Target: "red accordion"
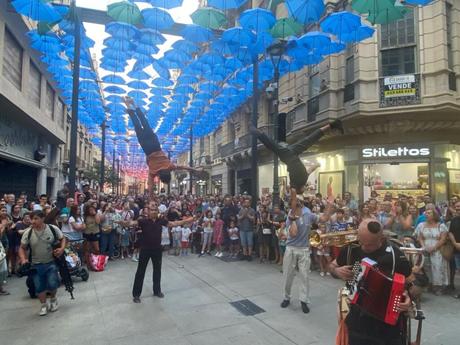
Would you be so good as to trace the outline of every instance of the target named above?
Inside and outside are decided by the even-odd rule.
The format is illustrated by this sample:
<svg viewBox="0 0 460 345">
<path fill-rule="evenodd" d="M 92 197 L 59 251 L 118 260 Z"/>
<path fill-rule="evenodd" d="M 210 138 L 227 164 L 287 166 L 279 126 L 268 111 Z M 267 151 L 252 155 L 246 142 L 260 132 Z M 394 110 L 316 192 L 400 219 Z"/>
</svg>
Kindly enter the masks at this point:
<svg viewBox="0 0 460 345">
<path fill-rule="evenodd" d="M 403 297 L 405 282 L 405 276 L 396 272 L 392 278 L 391 278 L 379 271 L 375 261 L 366 258 L 361 261 L 360 273 L 357 278 L 353 292 L 350 297 L 351 303 L 356 305 L 361 309 L 372 316 L 390 325 L 396 325 L 399 318 L 399 313 L 396 307 Z"/>
</svg>

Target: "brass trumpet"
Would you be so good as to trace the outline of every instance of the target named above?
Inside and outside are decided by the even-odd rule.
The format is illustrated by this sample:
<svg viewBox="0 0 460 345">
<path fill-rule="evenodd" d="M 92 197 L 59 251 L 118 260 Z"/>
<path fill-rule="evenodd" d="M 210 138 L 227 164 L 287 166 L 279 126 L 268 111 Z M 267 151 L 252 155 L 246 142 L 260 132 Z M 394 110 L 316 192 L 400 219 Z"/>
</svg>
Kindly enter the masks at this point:
<svg viewBox="0 0 460 345">
<path fill-rule="evenodd" d="M 309 241 L 311 247 L 318 247 L 321 245 L 326 246 L 330 246 L 341 247 L 353 243 L 357 241 L 357 230 L 348 230 L 346 231 L 332 232 L 324 234 L 320 234 L 320 233 L 316 231 L 312 231 L 310 234 Z"/>
</svg>

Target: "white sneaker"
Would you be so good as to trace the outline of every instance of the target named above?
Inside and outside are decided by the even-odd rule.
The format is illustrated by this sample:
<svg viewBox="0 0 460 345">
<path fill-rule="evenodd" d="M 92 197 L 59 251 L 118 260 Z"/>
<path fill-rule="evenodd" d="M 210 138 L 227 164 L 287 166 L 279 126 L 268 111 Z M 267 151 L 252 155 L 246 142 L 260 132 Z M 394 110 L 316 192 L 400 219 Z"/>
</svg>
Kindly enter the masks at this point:
<svg viewBox="0 0 460 345">
<path fill-rule="evenodd" d="M 218 255 L 219 258 L 223 256 L 223 253 L 221 251 Z"/>
<path fill-rule="evenodd" d="M 219 257 L 219 252 L 216 252 L 217 253 L 213 256 L 218 257 Z"/>
<path fill-rule="evenodd" d="M 39 316 L 43 316 L 47 315 L 48 309 L 48 307 L 46 303 L 44 304 L 42 304 L 39 312 Z"/>
<path fill-rule="evenodd" d="M 323 277 L 325 276 L 325 273 L 324 272 L 320 272 L 320 276 Z"/>
<path fill-rule="evenodd" d="M 57 311 L 59 307 L 58 304 L 57 298 L 53 299 L 51 299 L 50 302 L 50 306 L 49 311 L 53 312 Z"/>
<path fill-rule="evenodd" d="M 331 276 L 331 274 L 328 270 L 326 273 L 327 276 Z"/>
<path fill-rule="evenodd" d="M 133 256 L 131 260 L 134 262 L 138 262 L 139 261 L 137 257 Z"/>
</svg>

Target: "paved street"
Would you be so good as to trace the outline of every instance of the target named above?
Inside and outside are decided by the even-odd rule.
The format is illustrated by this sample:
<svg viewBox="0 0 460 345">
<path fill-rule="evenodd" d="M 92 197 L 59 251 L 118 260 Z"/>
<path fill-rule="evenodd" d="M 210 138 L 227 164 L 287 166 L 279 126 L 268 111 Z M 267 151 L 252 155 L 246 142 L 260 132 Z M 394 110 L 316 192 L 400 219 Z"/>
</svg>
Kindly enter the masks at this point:
<svg viewBox="0 0 460 345">
<path fill-rule="evenodd" d="M 66 292 L 60 289 L 60 310 L 45 317 L 36 316 L 39 306 L 38 301 L 26 298 L 25 280 L 13 279 L 7 284 L 12 296 L 0 297 L 0 337 L 2 345 L 56 344 L 115 345 L 171 344 L 180 345 L 235 345 L 266 345 L 321 344 L 334 345 L 336 325 L 336 292 L 340 283 L 330 278 L 322 278 L 316 273 L 311 273 L 312 311 L 309 315 L 302 314 L 299 303 L 295 300 L 287 310 L 280 309 L 282 276 L 277 266 L 244 262 L 224 262 L 216 258 L 178 257 L 165 256 L 163 274 L 163 290 L 166 296 L 163 300 L 151 296 L 151 267 L 144 288 L 141 305 L 133 304 L 131 300 L 131 290 L 136 264 L 130 261 L 110 263 L 106 272 L 93 273 L 87 283 L 76 282 L 75 300 L 71 301 Z M 437 297 L 426 295 L 424 306 L 428 319 L 424 327 L 423 345 L 458 345 L 459 302 L 450 297 Z M 245 316 L 233 307 L 230 302 L 247 299 L 266 311 L 254 316 Z"/>
</svg>

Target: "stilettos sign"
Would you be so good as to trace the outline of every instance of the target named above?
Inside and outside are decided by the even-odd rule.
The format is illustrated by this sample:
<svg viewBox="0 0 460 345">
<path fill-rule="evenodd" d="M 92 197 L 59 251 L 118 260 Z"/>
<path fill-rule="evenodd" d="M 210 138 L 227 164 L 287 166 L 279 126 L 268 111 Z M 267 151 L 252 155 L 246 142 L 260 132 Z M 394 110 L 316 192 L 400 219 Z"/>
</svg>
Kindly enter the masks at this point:
<svg viewBox="0 0 460 345">
<path fill-rule="evenodd" d="M 432 154 L 430 148 L 426 147 L 417 148 L 404 146 L 394 147 L 390 148 L 384 147 L 374 147 L 370 148 L 366 147 L 362 149 L 361 154 L 362 158 L 399 158 L 422 157 L 428 157 Z"/>
</svg>

